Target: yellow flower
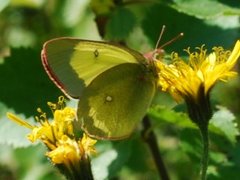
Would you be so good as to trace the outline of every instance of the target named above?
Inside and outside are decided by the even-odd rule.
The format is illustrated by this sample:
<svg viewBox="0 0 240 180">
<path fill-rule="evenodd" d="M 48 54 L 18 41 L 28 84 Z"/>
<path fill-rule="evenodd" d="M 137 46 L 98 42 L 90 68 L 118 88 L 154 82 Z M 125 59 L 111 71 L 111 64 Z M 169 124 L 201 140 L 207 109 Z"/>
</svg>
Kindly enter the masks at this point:
<svg viewBox="0 0 240 180">
<path fill-rule="evenodd" d="M 191 53 L 189 49 L 185 50 L 189 55 L 189 62 L 187 63 L 179 57 L 177 53 L 172 54 L 173 63 L 169 65 L 163 63 L 162 61 L 156 61 L 159 72 L 159 80 L 158 82 L 161 87 L 163 91 L 169 91 L 178 103 L 182 99 L 191 99 L 196 102 L 199 100 L 199 97 L 203 92 L 205 96 L 208 96 L 209 92 L 218 80 L 225 81 L 229 78 L 237 74 L 237 73 L 231 70 L 236 63 L 240 55 L 240 42 L 238 39 L 232 52 L 226 51 L 221 47 L 214 47 L 211 54 L 207 55 L 207 51 L 204 47 L 198 48 L 197 47 L 198 51 Z"/>
<path fill-rule="evenodd" d="M 51 159 L 54 164 L 65 164 L 68 166 L 70 166 L 72 164 L 78 164 L 76 163 L 70 163 L 80 159 L 81 155 L 79 150 L 78 145 L 76 141 L 69 138 L 68 136 L 64 135 L 58 141 L 56 145 L 56 148 L 51 151 L 46 153 L 47 156 Z"/>
<path fill-rule="evenodd" d="M 47 153 L 46 155 L 51 159 L 53 163 L 58 164 L 63 164 L 67 165 L 68 168 L 71 168 L 71 165 L 79 165 L 80 160 L 83 158 L 87 158 L 87 155 L 89 155 L 93 152 L 95 152 L 94 144 L 96 143 L 96 140 L 94 140 L 84 134 L 83 138 L 81 140 L 77 141 L 68 137 L 69 136 L 64 135 L 57 143 L 57 147 L 53 150 Z M 85 144 L 88 144 L 88 146 L 85 146 Z"/>
<path fill-rule="evenodd" d="M 221 47 L 214 47 L 213 52 L 207 55 L 207 50 L 202 46 L 201 48 L 197 48 L 197 51 L 192 53 L 189 48 L 185 51 L 189 54 L 188 64 L 183 59 L 182 60 L 176 52 L 172 54 L 173 63 L 168 65 L 160 61 L 156 61 L 157 69 L 159 77 L 159 81 L 158 82 L 163 91 L 168 91 L 174 98 L 178 102 L 182 99 L 184 99 L 186 103 L 189 117 L 196 124 L 200 130 L 202 136 L 203 146 L 203 151 L 201 173 L 202 179 L 206 179 L 206 175 L 208 163 L 209 140 L 208 133 L 208 127 L 209 121 L 212 116 L 212 109 L 210 103 L 210 91 L 218 80 L 227 81 L 227 79 L 236 75 L 237 73 L 232 70 L 238 59 L 240 55 L 240 41 L 237 41 L 234 48 L 232 52 L 226 51 Z"/>
<path fill-rule="evenodd" d="M 94 145 L 97 141 L 93 139 L 92 139 L 85 134 L 83 134 L 83 138 L 81 140 L 81 144 L 83 148 L 85 153 L 89 155 L 93 153 L 96 153 L 96 151 L 94 147 Z"/>
<path fill-rule="evenodd" d="M 36 120 L 41 124 L 38 126 L 34 126 L 21 119 L 14 115 L 10 113 L 7 114 L 8 118 L 21 125 L 32 130 L 32 131 L 27 137 L 31 142 L 35 142 L 36 140 L 40 140 L 47 146 L 49 150 L 46 154 L 52 161 L 55 164 L 64 164 L 68 169 L 71 173 L 71 168 L 75 168 L 76 172 L 80 167 L 80 163 L 82 159 L 88 159 L 88 155 L 95 152 L 94 146 L 96 141 L 84 134 L 82 140 L 76 140 L 73 130 L 73 122 L 75 118 L 75 110 L 69 107 L 65 107 L 64 102 L 64 98 L 60 96 L 58 104 L 48 103 L 53 113 L 53 120 L 49 121 L 45 113 L 38 109 L 40 116 L 36 117 Z"/>
<path fill-rule="evenodd" d="M 63 135 L 73 136 L 73 127 L 72 123 L 75 118 L 75 110 L 69 107 L 62 108 L 64 109 L 54 111 L 54 117 L 52 122 L 50 122 L 47 118 L 45 113 L 44 113 L 39 109 L 37 110 L 41 113 L 39 117 L 36 117 L 37 121 L 41 124 L 38 126 L 33 126 L 28 123 L 25 121 L 10 113 L 7 114 L 8 118 L 23 126 L 24 126 L 32 130 L 32 132 L 26 137 L 32 142 L 34 142 L 39 139 L 43 141 L 48 147 L 48 148 L 52 149 L 54 148 L 57 141 L 59 138 L 60 140 Z"/>
</svg>

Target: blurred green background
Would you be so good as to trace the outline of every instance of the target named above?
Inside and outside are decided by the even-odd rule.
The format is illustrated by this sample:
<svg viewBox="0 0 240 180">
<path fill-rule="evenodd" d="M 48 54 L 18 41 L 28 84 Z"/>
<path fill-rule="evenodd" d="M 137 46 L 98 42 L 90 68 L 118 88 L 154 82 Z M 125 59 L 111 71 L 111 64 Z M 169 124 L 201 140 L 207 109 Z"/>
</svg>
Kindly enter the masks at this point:
<svg viewBox="0 0 240 180">
<path fill-rule="evenodd" d="M 76 37 L 83 39 L 113 41 L 124 44 L 131 48 L 143 53 L 153 50 L 163 25 L 166 25 L 166 30 L 160 44 L 163 44 L 180 33 L 184 32 L 184 37 L 164 48 L 167 60 L 172 50 L 184 55 L 183 49 L 189 47 L 194 48 L 203 44 L 211 51 L 212 46 L 222 46 L 227 49 L 232 49 L 237 39 L 240 39 L 240 1 L 233 0 L 121 0 L 6 0 L 0 0 L 0 7 L 0 179 L 22 179 L 26 180 L 65 179 L 60 174 L 50 163 L 44 155 L 46 151 L 42 144 L 31 145 L 25 137 L 29 131 L 23 127 L 18 126 L 6 118 L 6 112 L 12 112 L 33 123 L 37 108 L 40 107 L 51 116 L 50 112 L 46 104 L 48 101 L 56 102 L 58 96 L 62 94 L 48 78 L 42 67 L 40 54 L 43 43 L 52 38 L 67 36 Z M 154 125 L 154 130 L 157 135 L 159 147 L 171 179 L 180 180 L 198 179 L 200 167 L 201 147 L 200 135 L 195 126 L 190 121 L 185 113 L 185 107 L 181 104 L 177 105 L 167 94 L 159 93 L 156 97 L 148 113 Z M 213 90 L 211 98 L 215 113 L 210 125 L 210 159 L 208 173 L 209 180 L 225 179 L 240 180 L 240 140 L 239 136 L 240 110 L 240 85 L 239 76 L 228 83 L 218 83 Z M 95 179 L 127 179 L 133 180 L 160 179 L 148 148 L 142 139 L 140 134 L 141 124 L 139 128 L 130 139 L 116 142 L 99 141 L 97 145 L 98 154 L 91 158 Z M 72 100 L 68 103 L 74 107 L 77 102 Z M 235 71 L 239 71 L 238 64 Z"/>
</svg>

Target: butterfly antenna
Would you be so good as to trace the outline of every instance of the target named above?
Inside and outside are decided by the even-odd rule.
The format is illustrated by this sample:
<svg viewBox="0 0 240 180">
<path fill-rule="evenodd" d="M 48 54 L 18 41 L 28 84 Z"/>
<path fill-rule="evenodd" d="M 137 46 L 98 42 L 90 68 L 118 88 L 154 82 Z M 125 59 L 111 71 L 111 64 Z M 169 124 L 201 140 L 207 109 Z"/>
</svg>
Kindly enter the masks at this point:
<svg viewBox="0 0 240 180">
<path fill-rule="evenodd" d="M 179 34 L 167 42 L 165 44 L 161 45 L 159 49 L 162 49 L 166 46 L 170 44 L 175 41 L 184 36 L 184 33 L 181 33 Z"/>
<path fill-rule="evenodd" d="M 159 44 L 161 40 L 161 39 L 166 27 L 167 26 L 163 25 L 161 31 L 157 42 L 155 47 L 155 51 L 157 51 Z"/>
<path fill-rule="evenodd" d="M 146 58 L 152 60 L 156 60 L 158 59 L 157 56 L 162 53 L 160 52 L 164 50 L 161 50 L 166 46 L 177 40 L 182 37 L 183 37 L 184 33 L 179 33 L 178 35 L 167 42 L 159 47 L 160 42 L 166 27 L 167 26 L 163 25 L 161 31 L 157 42 L 155 47 L 154 51 L 150 52 L 150 53 L 145 55 Z"/>
</svg>

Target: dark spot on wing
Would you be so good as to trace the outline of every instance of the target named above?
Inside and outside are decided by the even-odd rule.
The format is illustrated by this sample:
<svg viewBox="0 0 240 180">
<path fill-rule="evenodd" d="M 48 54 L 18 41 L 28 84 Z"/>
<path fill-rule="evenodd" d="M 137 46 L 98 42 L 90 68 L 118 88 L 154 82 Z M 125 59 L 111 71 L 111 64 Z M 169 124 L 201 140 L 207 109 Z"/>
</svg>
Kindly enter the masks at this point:
<svg viewBox="0 0 240 180">
<path fill-rule="evenodd" d="M 94 53 L 94 57 L 97 58 L 99 56 L 99 52 L 97 48 L 93 53 Z"/>
</svg>

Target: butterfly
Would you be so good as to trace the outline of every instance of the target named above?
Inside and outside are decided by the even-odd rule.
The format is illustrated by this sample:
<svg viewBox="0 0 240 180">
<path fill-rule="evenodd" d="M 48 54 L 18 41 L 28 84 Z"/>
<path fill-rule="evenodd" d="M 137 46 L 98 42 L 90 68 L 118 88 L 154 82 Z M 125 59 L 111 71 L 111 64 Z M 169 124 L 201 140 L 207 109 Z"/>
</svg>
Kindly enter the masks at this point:
<svg viewBox="0 0 240 180">
<path fill-rule="evenodd" d="M 154 63 L 145 58 L 141 53 L 123 46 L 107 42 L 93 41 L 64 37 L 47 41 L 43 46 L 42 53 L 42 63 L 49 77 L 65 95 L 72 98 L 79 99 L 77 113 L 77 126 L 79 126 L 90 136 L 99 139 L 107 139 L 116 140 L 126 138 L 131 135 L 136 127 L 145 115 L 151 103 L 156 91 L 156 73 L 154 69 Z"/>
</svg>

